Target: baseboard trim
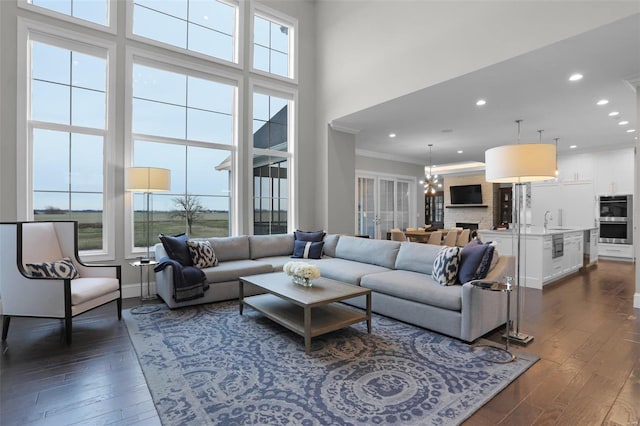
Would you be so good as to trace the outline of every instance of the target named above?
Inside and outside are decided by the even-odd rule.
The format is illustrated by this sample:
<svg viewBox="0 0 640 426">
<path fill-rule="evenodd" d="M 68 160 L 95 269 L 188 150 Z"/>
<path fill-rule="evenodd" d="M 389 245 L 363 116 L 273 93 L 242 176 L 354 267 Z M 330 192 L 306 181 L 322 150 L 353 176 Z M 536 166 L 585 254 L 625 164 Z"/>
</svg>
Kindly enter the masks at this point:
<svg viewBox="0 0 640 426">
<path fill-rule="evenodd" d="M 140 298 L 140 283 L 133 283 L 131 284 L 122 284 L 122 298 Z M 151 294 L 156 294 L 155 282 L 150 282 L 150 288 Z M 144 293 L 146 296 L 146 282 L 144 285 Z"/>
</svg>

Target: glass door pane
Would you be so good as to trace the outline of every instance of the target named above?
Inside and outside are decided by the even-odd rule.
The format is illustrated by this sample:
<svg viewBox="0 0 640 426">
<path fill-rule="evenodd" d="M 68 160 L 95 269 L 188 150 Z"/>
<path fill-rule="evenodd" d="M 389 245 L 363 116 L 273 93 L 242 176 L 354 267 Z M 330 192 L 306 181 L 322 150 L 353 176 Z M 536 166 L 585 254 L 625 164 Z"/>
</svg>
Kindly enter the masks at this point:
<svg viewBox="0 0 640 426">
<path fill-rule="evenodd" d="M 410 207 L 409 190 L 410 186 L 408 182 L 398 181 L 397 184 L 396 209 L 396 227 L 401 229 L 405 229 L 410 226 Z"/>
<path fill-rule="evenodd" d="M 359 177 L 357 185 L 357 218 L 356 222 L 357 226 L 357 233 L 361 235 L 367 235 L 371 238 L 376 238 L 375 227 L 375 220 L 376 216 L 375 211 L 375 180 L 372 178 Z"/>
<path fill-rule="evenodd" d="M 380 217 L 379 227 L 380 235 L 384 236 L 394 228 L 395 220 L 395 181 L 381 178 L 379 180 L 379 219 Z"/>
</svg>

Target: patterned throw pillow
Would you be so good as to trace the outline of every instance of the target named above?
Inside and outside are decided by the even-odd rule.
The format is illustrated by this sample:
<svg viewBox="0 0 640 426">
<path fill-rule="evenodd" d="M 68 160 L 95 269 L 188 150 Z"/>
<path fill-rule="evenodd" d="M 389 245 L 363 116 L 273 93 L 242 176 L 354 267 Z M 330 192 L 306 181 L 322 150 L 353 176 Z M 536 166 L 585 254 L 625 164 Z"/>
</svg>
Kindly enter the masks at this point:
<svg viewBox="0 0 640 426">
<path fill-rule="evenodd" d="M 25 269 L 31 276 L 41 278 L 57 278 L 74 279 L 79 277 L 79 274 L 70 258 L 66 257 L 61 260 L 52 262 L 30 263 L 25 264 Z"/>
<path fill-rule="evenodd" d="M 439 252 L 434 261 L 433 267 L 432 278 L 441 285 L 446 286 L 454 285 L 457 280 L 457 275 L 460 262 L 460 255 L 461 249 L 458 247 L 443 247 Z"/>
<path fill-rule="evenodd" d="M 209 241 L 202 241 L 190 240 L 186 243 L 192 260 L 193 266 L 201 269 L 203 268 L 214 267 L 218 265 L 218 261 L 215 255 L 215 253 Z"/>
</svg>

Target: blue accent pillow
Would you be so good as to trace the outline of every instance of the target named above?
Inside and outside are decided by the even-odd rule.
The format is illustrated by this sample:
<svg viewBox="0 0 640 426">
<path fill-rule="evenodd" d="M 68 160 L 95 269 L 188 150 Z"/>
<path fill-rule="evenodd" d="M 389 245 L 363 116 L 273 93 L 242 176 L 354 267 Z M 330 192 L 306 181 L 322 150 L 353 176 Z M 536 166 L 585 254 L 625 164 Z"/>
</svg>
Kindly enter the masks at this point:
<svg viewBox="0 0 640 426">
<path fill-rule="evenodd" d="M 483 244 L 479 239 L 474 239 L 466 245 L 462 250 L 458 275 L 458 283 L 465 283 L 474 279 L 479 279 L 474 277 L 476 277 L 478 269 L 484 257 L 488 247 L 493 247 Z M 489 256 L 489 264 L 491 259 Z"/>
<path fill-rule="evenodd" d="M 164 234 L 160 234 L 159 237 L 167 254 L 171 259 L 176 261 L 185 266 L 193 266 L 191 255 L 187 245 L 188 237 L 185 233 L 174 236 L 169 236 Z"/>
<path fill-rule="evenodd" d="M 458 247 L 443 247 L 439 252 L 434 261 L 433 268 L 432 277 L 439 285 L 448 286 L 456 284 L 460 259 L 460 255 L 461 249 Z"/>
<path fill-rule="evenodd" d="M 306 231 L 296 230 L 294 233 L 295 240 L 305 241 L 318 242 L 323 241 L 323 239 L 326 234 L 324 231 Z"/>
<path fill-rule="evenodd" d="M 475 274 L 474 273 L 473 279 L 484 279 L 488 274 L 490 270 L 495 257 L 497 257 L 497 252 L 494 245 L 489 244 L 485 244 L 486 250 L 478 267 Z"/>
<path fill-rule="evenodd" d="M 321 258 L 323 249 L 324 243 L 323 241 L 316 242 L 296 240 L 294 243 L 294 249 L 293 253 L 292 258 L 319 259 Z"/>
</svg>

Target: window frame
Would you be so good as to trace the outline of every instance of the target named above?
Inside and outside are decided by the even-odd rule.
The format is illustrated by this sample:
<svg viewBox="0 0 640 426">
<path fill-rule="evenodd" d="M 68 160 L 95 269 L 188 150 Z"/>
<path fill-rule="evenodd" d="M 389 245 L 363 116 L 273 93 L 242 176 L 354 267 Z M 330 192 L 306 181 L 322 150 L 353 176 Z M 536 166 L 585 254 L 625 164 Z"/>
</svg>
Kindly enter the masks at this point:
<svg viewBox="0 0 640 426">
<path fill-rule="evenodd" d="M 43 15 L 86 27 L 96 30 L 106 32 L 113 34 L 117 34 L 117 28 L 118 0 L 106 0 L 107 4 L 107 26 L 70 15 L 58 12 L 57 11 L 33 4 L 31 0 L 17 0 L 17 6 L 24 9 Z"/>
<path fill-rule="evenodd" d="M 115 203 L 109 203 L 115 196 L 115 171 L 107 165 L 113 164 L 116 148 L 115 130 L 116 96 L 116 44 L 106 40 L 24 18 L 18 16 L 17 95 L 17 140 L 26 142 L 17 146 L 17 164 L 26 166 L 17 175 L 17 193 L 27 194 L 25 198 L 18 197 L 17 214 L 19 220 L 33 220 L 33 127 L 51 130 L 74 132 L 74 128 L 84 133 L 103 136 L 103 189 L 102 193 L 103 245 L 102 250 L 88 250 L 79 252 L 82 258 L 89 261 L 115 260 Z M 31 89 L 31 49 L 29 44 L 33 41 L 91 54 L 103 53 L 106 61 L 105 126 L 104 130 L 54 123 L 32 121 L 30 115 Z"/>
<path fill-rule="evenodd" d="M 234 47 L 233 51 L 234 55 L 233 61 L 228 61 L 224 59 L 202 53 L 166 43 L 139 35 L 133 33 L 134 5 L 132 0 L 126 0 L 126 38 L 140 42 L 144 44 L 153 46 L 212 62 L 232 67 L 242 71 L 244 64 L 244 56 L 245 26 L 243 17 L 245 14 L 245 2 L 236 0 L 216 0 L 236 8 L 235 21 Z"/>
<path fill-rule="evenodd" d="M 244 122 L 240 115 L 241 107 L 240 103 L 243 98 L 243 79 L 241 74 L 228 72 L 216 68 L 204 66 L 199 63 L 151 52 L 133 47 L 126 47 L 126 76 L 125 115 L 124 168 L 131 167 L 133 163 L 134 140 L 141 140 L 185 146 L 201 147 L 228 151 L 231 158 L 231 164 L 232 170 L 229 183 L 231 194 L 230 231 L 232 235 L 237 235 L 240 228 L 242 201 L 239 178 L 242 174 L 240 158 L 241 154 L 241 137 L 240 130 Z M 233 132 L 231 145 L 211 142 L 192 141 L 185 139 L 133 133 L 133 64 L 138 64 L 231 85 L 235 87 L 233 111 Z M 146 249 L 134 247 L 133 194 L 124 189 L 124 201 L 125 259 L 131 259 L 146 253 Z"/>
<path fill-rule="evenodd" d="M 249 229 L 246 233 L 253 236 L 255 219 L 254 205 L 255 182 L 253 174 L 253 162 L 256 155 L 285 158 L 289 162 L 288 191 L 288 210 L 287 225 L 289 234 L 296 229 L 298 217 L 297 197 L 298 183 L 298 151 L 297 147 L 298 135 L 297 117 L 298 113 L 298 90 L 278 83 L 252 78 L 249 82 L 248 92 L 250 97 L 248 109 L 248 119 L 252 123 L 247 128 L 249 132 L 248 141 L 249 153 L 246 157 L 246 166 L 247 170 L 245 177 L 249 183 L 249 187 L 244 205 L 252 207 L 247 212 Z M 286 99 L 292 103 L 292 108 L 288 108 L 287 131 L 287 151 L 279 151 L 267 149 L 254 148 L 253 133 L 254 101 L 253 103 L 253 93 L 257 93 Z"/>
<path fill-rule="evenodd" d="M 298 48 L 299 44 L 298 39 L 298 20 L 280 12 L 263 5 L 253 3 L 250 15 L 250 34 L 249 51 L 250 71 L 257 75 L 291 83 L 298 84 Z M 254 68 L 254 42 L 255 36 L 254 19 L 255 15 L 289 28 L 289 54 L 288 58 L 289 68 L 289 76 L 283 76 Z"/>
</svg>

